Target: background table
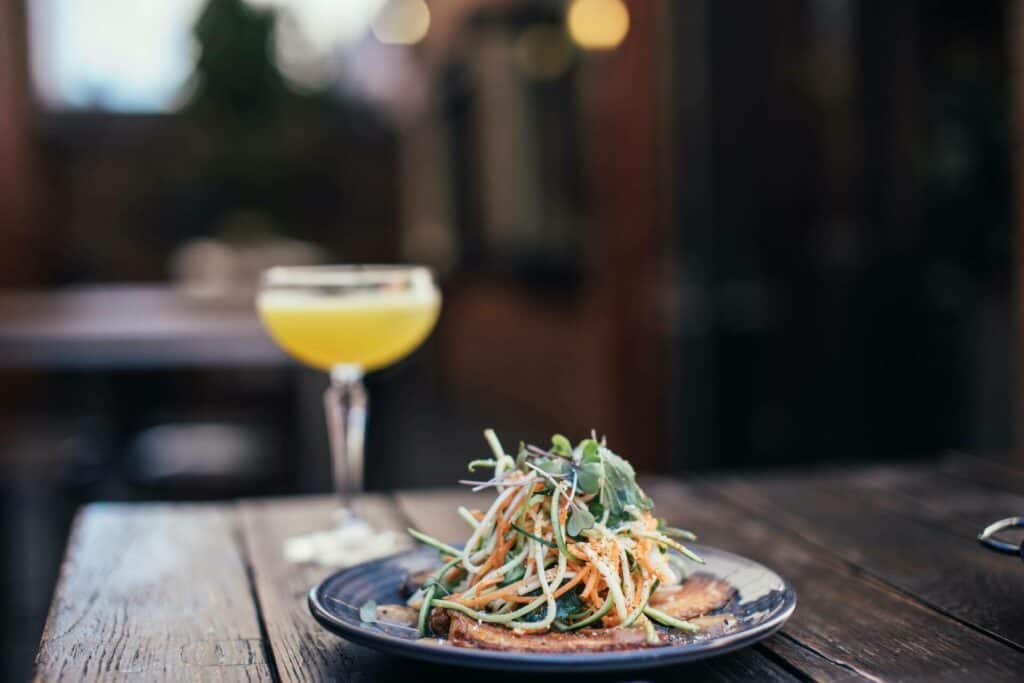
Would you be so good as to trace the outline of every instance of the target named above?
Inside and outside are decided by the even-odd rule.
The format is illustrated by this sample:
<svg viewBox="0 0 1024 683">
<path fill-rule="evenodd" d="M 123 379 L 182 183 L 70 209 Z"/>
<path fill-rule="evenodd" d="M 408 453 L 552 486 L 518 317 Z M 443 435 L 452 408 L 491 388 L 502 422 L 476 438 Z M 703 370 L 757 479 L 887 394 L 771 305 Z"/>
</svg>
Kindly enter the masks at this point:
<svg viewBox="0 0 1024 683">
<path fill-rule="evenodd" d="M 0 292 L 0 368 L 83 369 L 122 369 L 140 367 L 226 367 L 283 366 L 287 358 L 266 335 L 252 305 L 220 305 L 191 300 L 171 285 L 95 285 L 52 290 Z"/>
<path fill-rule="evenodd" d="M 781 476 L 703 479 L 688 483 L 647 478 L 642 483 L 657 502 L 659 514 L 699 532 L 703 542 L 747 555 L 791 578 L 800 597 L 796 613 L 783 630 L 755 647 L 698 663 L 618 677 L 585 676 L 585 680 L 833 680 L 1020 680 L 1024 668 L 1024 562 L 983 549 L 974 538 L 981 527 L 994 519 L 1024 513 L 1024 470 L 968 456 L 950 456 L 939 462 Z M 327 525 L 333 501 L 323 497 L 212 504 L 99 504 L 83 509 L 75 524 L 37 659 L 39 680 L 214 680 L 347 681 L 451 679 L 456 670 L 388 657 L 345 641 L 319 628 L 306 609 L 306 590 L 329 572 L 324 569 L 286 564 L 282 557 L 282 539 Z M 454 508 L 459 503 L 475 504 L 467 491 L 444 490 L 366 496 L 359 502 L 366 515 L 381 527 L 402 528 L 411 525 L 450 541 L 465 534 Z M 522 675 L 486 673 L 487 680 L 523 681 Z"/>
</svg>

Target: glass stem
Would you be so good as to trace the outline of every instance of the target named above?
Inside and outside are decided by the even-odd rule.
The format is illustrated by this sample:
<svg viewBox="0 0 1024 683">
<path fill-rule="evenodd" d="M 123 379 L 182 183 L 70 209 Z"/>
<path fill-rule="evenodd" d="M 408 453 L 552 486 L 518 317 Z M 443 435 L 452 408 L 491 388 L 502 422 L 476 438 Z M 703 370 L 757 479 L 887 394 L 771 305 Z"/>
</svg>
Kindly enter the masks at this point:
<svg viewBox="0 0 1024 683">
<path fill-rule="evenodd" d="M 364 372 L 361 366 L 353 364 L 338 364 L 330 370 L 330 383 L 324 394 L 324 400 L 332 460 L 333 474 L 336 492 L 340 497 L 342 507 L 351 511 L 353 497 L 363 491 L 363 452 L 367 411 L 367 394 L 363 381 Z"/>
</svg>

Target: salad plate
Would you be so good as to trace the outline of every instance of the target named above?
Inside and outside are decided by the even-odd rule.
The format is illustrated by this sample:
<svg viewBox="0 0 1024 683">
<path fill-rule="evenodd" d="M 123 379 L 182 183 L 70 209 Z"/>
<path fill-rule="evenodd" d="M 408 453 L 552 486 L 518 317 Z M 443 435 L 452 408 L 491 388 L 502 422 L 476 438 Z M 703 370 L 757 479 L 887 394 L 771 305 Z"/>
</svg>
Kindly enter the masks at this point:
<svg viewBox="0 0 1024 683">
<path fill-rule="evenodd" d="M 725 634 L 693 635 L 688 641 L 662 647 L 597 653 L 535 653 L 507 652 L 454 647 L 442 639 L 421 637 L 415 627 L 380 622 L 366 623 L 361 619 L 360 610 L 370 599 L 381 605 L 403 602 L 402 588 L 408 577 L 441 566 L 437 553 L 429 548 L 419 548 L 396 556 L 372 561 L 337 572 L 309 591 L 308 598 L 309 609 L 320 624 L 341 637 L 385 653 L 444 664 L 483 668 L 543 672 L 632 670 L 697 660 L 730 652 L 753 644 L 780 629 L 796 608 L 796 594 L 788 582 L 770 569 L 738 555 L 693 543 L 692 547 L 707 562 L 699 571 L 727 581 L 736 588 L 736 597 L 720 612 L 734 616 L 736 624 Z"/>
<path fill-rule="evenodd" d="M 515 457 L 505 451 L 493 430 L 484 431 L 493 456 L 469 461 L 468 471 L 490 470 L 493 476 L 459 481 L 477 491 L 494 490 L 487 509 L 456 508 L 469 536 L 463 545 L 451 545 L 413 528 L 408 531 L 424 548 L 368 562 L 335 573 L 309 592 L 309 610 L 322 625 L 346 639 L 386 652 L 441 663 L 507 670 L 560 671 L 638 669 L 704 658 L 749 645 L 780 629 L 796 607 L 796 593 L 781 576 L 752 560 L 709 546 L 696 545 L 697 535 L 655 515 L 655 501 L 639 486 L 633 466 L 594 434 L 574 444 L 557 433 L 546 448 L 521 443 Z"/>
</svg>

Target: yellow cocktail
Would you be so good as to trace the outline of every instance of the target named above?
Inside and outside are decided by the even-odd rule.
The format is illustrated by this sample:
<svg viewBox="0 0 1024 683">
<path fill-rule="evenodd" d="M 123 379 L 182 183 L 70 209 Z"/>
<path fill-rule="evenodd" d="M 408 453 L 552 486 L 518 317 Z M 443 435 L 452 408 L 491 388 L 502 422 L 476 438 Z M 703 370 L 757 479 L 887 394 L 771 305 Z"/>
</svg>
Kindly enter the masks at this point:
<svg viewBox="0 0 1024 683">
<path fill-rule="evenodd" d="M 328 371 L 330 380 L 324 395 L 335 485 L 346 506 L 352 494 L 362 491 L 364 434 L 368 403 L 362 374 L 397 362 L 411 353 L 431 332 L 439 315 L 441 296 L 429 269 L 417 266 L 344 265 L 340 266 L 288 267 L 272 268 L 264 272 L 256 304 L 261 319 L 274 341 L 297 360 Z"/>
<path fill-rule="evenodd" d="M 356 364 L 369 371 L 395 363 L 411 353 L 429 334 L 437 320 L 440 308 L 440 296 L 435 290 L 413 291 L 393 291 L 382 290 L 377 292 L 331 295 L 283 291 L 268 291 L 261 294 L 257 303 L 259 313 L 267 329 L 278 345 L 302 362 L 327 370 L 339 364 Z"/>
<path fill-rule="evenodd" d="M 429 269 L 416 266 L 349 266 L 275 267 L 264 272 L 256 305 L 266 329 L 278 345 L 301 362 L 329 371 L 329 380 L 324 399 L 335 487 L 342 500 L 334 532 L 319 532 L 311 537 L 291 539 L 292 556 L 335 564 L 353 562 L 400 550 L 402 537 L 372 528 L 351 508 L 351 497 L 363 490 L 363 446 L 368 405 L 363 373 L 390 365 L 410 354 L 429 334 L 437 320 L 442 299 Z"/>
</svg>

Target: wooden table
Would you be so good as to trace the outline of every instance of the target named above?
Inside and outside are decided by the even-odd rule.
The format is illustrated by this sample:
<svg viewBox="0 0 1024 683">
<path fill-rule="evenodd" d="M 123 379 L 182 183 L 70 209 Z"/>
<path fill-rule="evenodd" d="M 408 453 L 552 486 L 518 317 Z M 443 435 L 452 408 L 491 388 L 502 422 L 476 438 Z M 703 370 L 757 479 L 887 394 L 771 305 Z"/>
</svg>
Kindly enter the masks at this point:
<svg viewBox="0 0 1024 683">
<path fill-rule="evenodd" d="M 207 367 L 226 367 L 283 366 L 287 361 L 285 354 L 276 347 L 263 330 L 253 306 L 207 303 L 189 299 L 170 284 L 79 286 L 59 289 L 0 292 L 0 368 L 34 368 L 53 370 Z"/>
<path fill-rule="evenodd" d="M 983 525 L 1000 517 L 1024 514 L 1024 471 L 967 456 L 950 456 L 939 462 L 779 476 L 704 479 L 688 483 L 647 478 L 643 482 L 664 516 L 701 532 L 703 542 L 745 554 L 776 569 L 793 581 L 800 598 L 796 613 L 783 631 L 754 647 L 699 663 L 617 677 L 587 676 L 584 680 L 919 680 L 1020 681 L 1024 672 L 1024 562 L 983 549 L 974 538 Z M 346 681 L 462 679 L 523 682 L 523 675 L 467 672 L 392 658 L 346 642 L 319 628 L 306 610 L 305 592 L 329 570 L 285 563 L 281 541 L 292 535 L 326 526 L 333 501 L 322 497 L 202 504 L 92 505 L 82 510 L 75 524 L 37 659 L 39 680 L 195 680 Z M 454 506 L 473 497 L 466 492 L 445 490 L 367 496 L 359 502 L 366 515 L 383 528 L 412 526 L 454 542 L 464 534 Z"/>
</svg>

